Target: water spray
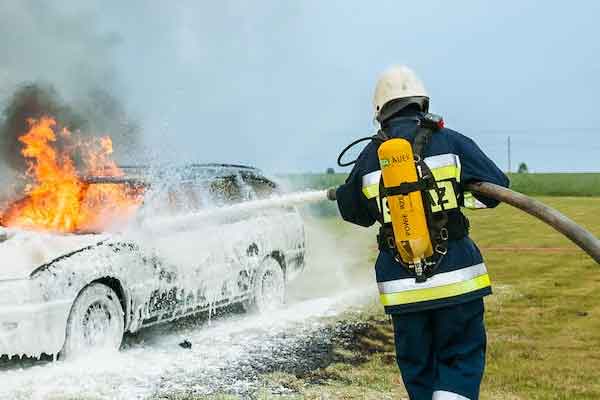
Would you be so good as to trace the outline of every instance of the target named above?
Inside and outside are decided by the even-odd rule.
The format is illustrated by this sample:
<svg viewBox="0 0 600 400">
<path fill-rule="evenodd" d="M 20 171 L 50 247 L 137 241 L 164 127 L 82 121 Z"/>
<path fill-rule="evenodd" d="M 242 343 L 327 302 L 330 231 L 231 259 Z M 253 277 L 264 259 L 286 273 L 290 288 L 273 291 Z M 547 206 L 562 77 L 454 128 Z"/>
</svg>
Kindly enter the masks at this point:
<svg viewBox="0 0 600 400">
<path fill-rule="evenodd" d="M 209 220 L 214 219 L 235 217 L 272 209 L 286 208 L 320 202 L 328 199 L 328 190 L 322 190 L 320 191 L 306 191 L 274 196 L 265 199 L 253 200 L 226 206 L 207 209 L 202 211 L 179 216 L 154 218 L 146 222 L 143 227 L 152 231 L 176 231 L 204 224 Z"/>
</svg>

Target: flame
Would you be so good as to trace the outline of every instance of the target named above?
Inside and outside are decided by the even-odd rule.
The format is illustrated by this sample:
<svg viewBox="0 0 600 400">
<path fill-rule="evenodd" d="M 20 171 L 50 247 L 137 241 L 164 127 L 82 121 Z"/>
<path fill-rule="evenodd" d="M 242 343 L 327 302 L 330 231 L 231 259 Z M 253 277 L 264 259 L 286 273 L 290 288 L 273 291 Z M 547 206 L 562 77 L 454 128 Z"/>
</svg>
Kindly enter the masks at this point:
<svg viewBox="0 0 600 400">
<path fill-rule="evenodd" d="M 28 167 L 26 174 L 33 182 L 25 187 L 23 198 L 9 205 L 0 216 L 0 225 L 25 229 L 66 233 L 71 232 L 96 232 L 105 230 L 114 224 L 125 221 L 134 214 L 142 200 L 141 190 L 122 184 L 89 184 L 83 181 L 74 160 L 74 154 L 81 154 L 81 170 L 85 175 L 114 177 L 123 176 L 122 172 L 111 158 L 113 150 L 111 138 L 107 137 L 98 138 L 82 142 L 76 142 L 71 132 L 65 128 L 57 132 L 57 123 L 52 117 L 43 117 L 39 119 L 28 119 L 29 131 L 18 139 L 24 146 L 22 154 L 26 159 Z"/>
</svg>

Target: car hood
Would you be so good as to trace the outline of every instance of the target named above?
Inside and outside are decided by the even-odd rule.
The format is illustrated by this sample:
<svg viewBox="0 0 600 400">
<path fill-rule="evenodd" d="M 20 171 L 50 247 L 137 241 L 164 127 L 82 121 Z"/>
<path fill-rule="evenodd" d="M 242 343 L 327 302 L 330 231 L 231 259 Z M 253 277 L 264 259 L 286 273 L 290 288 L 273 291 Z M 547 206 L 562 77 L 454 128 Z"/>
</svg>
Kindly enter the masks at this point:
<svg viewBox="0 0 600 400">
<path fill-rule="evenodd" d="M 0 280 L 27 278 L 35 269 L 64 255 L 103 241 L 107 239 L 109 235 L 99 234 L 87 234 L 83 235 L 67 234 L 55 234 L 0 228 Z"/>
</svg>

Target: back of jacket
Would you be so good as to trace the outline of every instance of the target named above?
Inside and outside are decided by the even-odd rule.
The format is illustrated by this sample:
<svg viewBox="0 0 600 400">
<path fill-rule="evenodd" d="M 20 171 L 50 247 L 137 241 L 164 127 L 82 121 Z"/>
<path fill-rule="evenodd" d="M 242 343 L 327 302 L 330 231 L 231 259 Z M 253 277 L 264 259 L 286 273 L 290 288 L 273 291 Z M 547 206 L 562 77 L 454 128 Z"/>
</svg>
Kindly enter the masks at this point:
<svg viewBox="0 0 600 400">
<path fill-rule="evenodd" d="M 417 283 L 412 273 L 395 259 L 391 251 L 385 250 L 379 252 L 375 267 L 381 301 L 387 313 L 411 312 L 461 303 L 479 298 L 491 293 L 490 280 L 480 252 L 474 242 L 468 236 L 461 239 L 449 241 L 447 254 L 443 258 L 434 276 L 422 283 Z M 424 150 L 424 160 L 431 170 L 438 184 L 447 186 L 446 201 L 456 207 L 483 208 L 497 206 L 497 201 L 465 192 L 464 185 L 471 182 L 484 181 L 507 187 L 509 182 L 506 176 L 479 148 L 472 140 L 452 130 L 444 128 L 434 133 Z M 377 152 L 378 144 L 372 141 L 364 148 L 344 185 L 337 189 L 337 200 L 340 213 L 345 220 L 363 226 L 370 226 L 380 219 L 379 182 L 381 174 Z M 382 128 L 389 138 L 403 138 L 412 142 L 416 133 L 421 113 L 392 118 Z"/>
</svg>

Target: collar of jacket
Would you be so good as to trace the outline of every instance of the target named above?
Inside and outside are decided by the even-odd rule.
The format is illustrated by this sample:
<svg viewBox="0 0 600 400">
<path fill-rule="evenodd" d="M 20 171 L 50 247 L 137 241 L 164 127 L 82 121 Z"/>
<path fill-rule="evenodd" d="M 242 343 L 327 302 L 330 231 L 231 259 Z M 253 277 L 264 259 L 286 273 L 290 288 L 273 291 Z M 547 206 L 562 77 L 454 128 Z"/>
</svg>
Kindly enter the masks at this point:
<svg viewBox="0 0 600 400">
<path fill-rule="evenodd" d="M 403 113 L 387 120 L 380 126 L 389 137 L 400 137 L 409 139 L 413 139 L 421 116 L 421 112 L 412 112 L 408 113 Z"/>
</svg>

